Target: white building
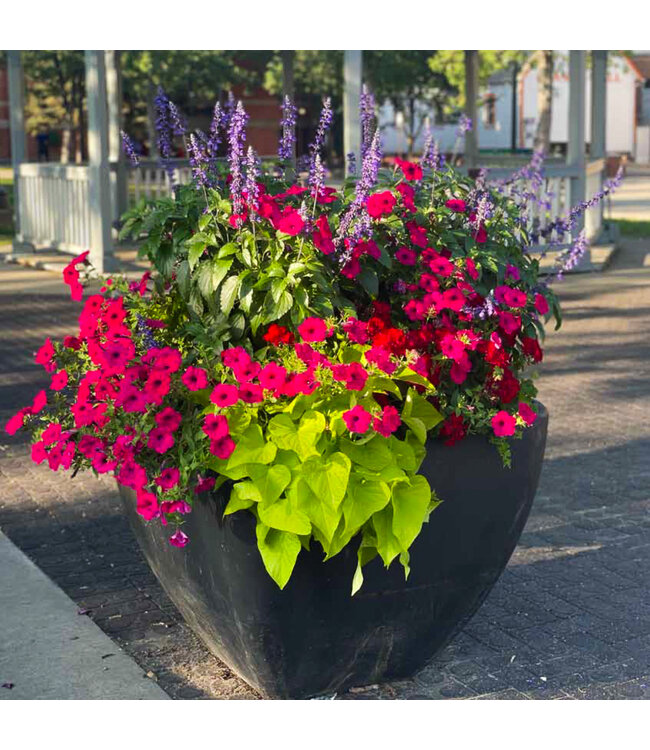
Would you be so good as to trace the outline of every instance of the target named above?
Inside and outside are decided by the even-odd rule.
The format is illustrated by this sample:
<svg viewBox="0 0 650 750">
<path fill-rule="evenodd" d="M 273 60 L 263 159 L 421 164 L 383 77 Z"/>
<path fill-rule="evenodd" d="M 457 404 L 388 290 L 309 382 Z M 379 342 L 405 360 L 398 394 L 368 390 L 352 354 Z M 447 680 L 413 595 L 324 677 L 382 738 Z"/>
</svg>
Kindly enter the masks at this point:
<svg viewBox="0 0 650 750">
<path fill-rule="evenodd" d="M 478 119 L 478 144 L 482 151 L 506 151 L 532 148 L 537 124 L 537 69 L 521 72 L 516 78 L 516 97 L 513 93 L 516 73 L 511 68 L 496 73 L 490 78 L 482 93 Z M 638 92 L 643 86 L 644 78 L 634 61 L 624 56 L 610 54 L 607 73 L 606 149 L 608 154 L 629 154 L 634 156 L 637 152 L 637 124 Z M 569 74 L 568 67 L 568 52 L 558 52 L 556 56 L 554 82 L 551 133 L 551 143 L 563 147 L 568 143 Z M 387 102 L 380 109 L 379 116 L 384 147 L 387 153 L 406 152 L 407 144 L 402 115 Z M 436 125 L 434 112 L 421 103 L 416 107 L 420 116 L 429 116 L 433 126 L 433 132 L 443 151 L 452 152 L 455 146 L 457 125 L 453 124 Z M 591 136 L 591 68 L 586 69 L 586 112 L 585 133 L 587 144 Z M 422 150 L 424 134 L 420 133 L 415 146 L 416 153 Z M 458 150 L 462 153 L 463 147 L 460 142 Z"/>
</svg>

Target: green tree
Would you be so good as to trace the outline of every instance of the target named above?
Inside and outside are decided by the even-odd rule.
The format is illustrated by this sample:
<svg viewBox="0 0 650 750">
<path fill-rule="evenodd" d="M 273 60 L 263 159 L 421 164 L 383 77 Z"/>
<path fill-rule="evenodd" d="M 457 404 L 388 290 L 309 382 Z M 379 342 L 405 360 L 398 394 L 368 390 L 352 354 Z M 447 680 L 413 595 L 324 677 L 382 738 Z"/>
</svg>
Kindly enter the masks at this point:
<svg viewBox="0 0 650 750">
<path fill-rule="evenodd" d="M 413 51 L 399 50 L 373 50 L 364 52 L 364 78 L 371 88 L 378 103 L 388 100 L 396 111 L 403 113 L 409 156 L 413 151 L 414 143 L 420 134 L 426 118 L 431 108 L 440 108 L 452 92 L 448 78 L 443 70 L 433 71 L 431 63 L 439 52 L 420 50 Z"/>
<path fill-rule="evenodd" d="M 61 162 L 66 163 L 71 159 L 73 148 L 77 163 L 86 158 L 84 134 L 85 128 L 85 72 L 83 51 L 39 50 L 41 51 L 24 51 L 23 56 L 24 71 L 27 82 L 26 105 L 26 127 L 29 133 L 37 133 L 41 128 L 60 129 L 62 133 L 61 148 Z"/>
</svg>

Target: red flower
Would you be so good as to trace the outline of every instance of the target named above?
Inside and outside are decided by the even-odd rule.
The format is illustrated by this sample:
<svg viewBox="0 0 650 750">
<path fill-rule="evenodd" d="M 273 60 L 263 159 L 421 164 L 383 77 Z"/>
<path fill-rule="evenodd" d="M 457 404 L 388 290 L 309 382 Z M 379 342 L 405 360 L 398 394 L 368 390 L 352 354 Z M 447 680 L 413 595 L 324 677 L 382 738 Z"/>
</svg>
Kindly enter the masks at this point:
<svg viewBox="0 0 650 750">
<path fill-rule="evenodd" d="M 506 334 L 511 335 L 516 334 L 521 327 L 521 318 L 507 311 L 501 311 L 498 313 L 499 323 L 500 326 Z"/>
<path fill-rule="evenodd" d="M 249 359 L 248 361 L 240 365 L 233 367 L 233 373 L 237 381 L 242 382 L 249 382 L 259 375 L 261 368 L 260 364 Z"/>
<path fill-rule="evenodd" d="M 189 538 L 181 529 L 177 529 L 177 531 L 169 537 L 169 543 L 173 546 L 180 548 L 182 548 L 186 546 L 189 540 Z"/>
<path fill-rule="evenodd" d="M 320 342 L 325 340 L 332 333 L 328 329 L 326 324 L 321 318 L 311 317 L 304 320 L 298 327 L 298 331 L 303 341 L 308 342 Z"/>
<path fill-rule="evenodd" d="M 518 412 L 519 416 L 523 419 L 526 424 L 530 426 L 536 421 L 538 415 L 531 408 L 527 403 L 521 402 L 518 408 Z"/>
<path fill-rule="evenodd" d="M 152 493 L 144 490 L 139 490 L 137 494 L 137 500 L 136 511 L 146 520 L 151 520 L 161 514 L 156 496 Z"/>
<path fill-rule="evenodd" d="M 202 428 L 203 432 L 212 440 L 216 440 L 222 437 L 229 435 L 229 426 L 226 416 L 210 414 L 205 417 Z"/>
<path fill-rule="evenodd" d="M 169 432 L 174 432 L 180 425 L 182 421 L 182 415 L 171 407 L 166 407 L 156 415 L 155 420 L 159 428 Z"/>
<path fill-rule="evenodd" d="M 383 408 L 383 411 L 381 417 L 374 417 L 373 426 L 376 432 L 387 438 L 398 429 L 401 423 L 401 419 L 398 410 L 392 406 L 388 405 Z"/>
<path fill-rule="evenodd" d="M 166 491 L 171 489 L 177 485 L 180 479 L 180 474 L 179 469 L 170 467 L 170 468 L 163 469 L 159 477 L 155 481 L 156 484 Z"/>
<path fill-rule="evenodd" d="M 491 422 L 495 436 L 500 437 L 504 437 L 514 435 L 516 427 L 516 419 L 506 411 L 501 410 L 492 417 Z"/>
<path fill-rule="evenodd" d="M 197 484 L 194 491 L 197 494 L 211 490 L 215 485 L 216 481 L 214 477 L 208 477 L 200 480 Z"/>
<path fill-rule="evenodd" d="M 445 445 L 452 446 L 463 439 L 466 435 L 466 427 L 462 417 L 452 414 L 445 419 L 440 428 L 440 436 L 445 438 L 444 443 Z"/>
<path fill-rule="evenodd" d="M 263 339 L 272 345 L 277 346 L 284 344 L 289 345 L 293 344 L 294 340 L 294 335 L 286 327 L 275 324 L 271 324 L 266 334 L 264 334 Z"/>
<path fill-rule="evenodd" d="M 227 384 L 218 384 L 213 390 L 210 396 L 210 401 L 218 406 L 218 407 L 223 408 L 233 405 L 239 400 L 238 390 L 236 386 Z"/>
<path fill-rule="evenodd" d="M 279 390 L 286 380 L 287 376 L 287 372 L 285 368 L 273 362 L 269 362 L 259 373 L 259 382 L 262 387 L 268 390 Z"/>
<path fill-rule="evenodd" d="M 540 315 L 546 315 L 549 311 L 549 307 L 548 302 L 542 294 L 538 293 L 535 296 L 534 304 L 537 311 Z"/>
<path fill-rule="evenodd" d="M 263 390 L 261 386 L 248 383 L 246 383 L 239 388 L 239 398 L 246 403 L 261 403 L 264 399 Z"/>
<path fill-rule="evenodd" d="M 369 215 L 375 219 L 380 219 L 382 216 L 391 214 L 396 204 L 396 200 L 391 191 L 383 191 L 383 192 L 372 194 L 367 201 L 367 210 Z"/>
<path fill-rule="evenodd" d="M 312 238 L 315 245 L 318 249 L 326 255 L 330 255 L 335 251 L 335 247 L 332 238 L 331 230 L 326 216 L 323 214 L 316 220 L 315 225 L 316 227 L 312 233 Z"/>
<path fill-rule="evenodd" d="M 465 213 L 467 206 L 465 201 L 461 199 L 449 199 L 445 204 L 445 206 L 454 212 L 459 213 Z"/>
<path fill-rule="evenodd" d="M 423 175 L 423 169 L 416 163 L 407 161 L 397 157 L 395 160 L 402 171 L 406 179 L 410 181 L 416 181 L 422 179 Z"/>
<path fill-rule="evenodd" d="M 56 370 L 56 366 L 53 360 L 55 353 L 51 340 L 47 338 L 36 354 L 35 357 L 35 362 L 41 365 L 49 372 L 53 372 Z"/>
<path fill-rule="evenodd" d="M 453 311 L 459 312 L 465 304 L 466 300 L 464 295 L 458 287 L 453 287 L 443 292 L 443 303 L 445 307 Z"/>
<path fill-rule="evenodd" d="M 227 435 L 211 441 L 210 446 L 210 452 L 217 457 L 225 460 L 228 459 L 235 449 L 236 445 L 230 436 Z"/>
<path fill-rule="evenodd" d="M 341 415 L 349 431 L 355 433 L 366 433 L 370 426 L 372 421 L 372 415 L 361 406 L 357 405 Z"/>
<path fill-rule="evenodd" d="M 300 233 L 304 227 L 304 221 L 297 210 L 287 206 L 277 224 L 277 229 L 289 235 L 294 236 Z"/>
<path fill-rule="evenodd" d="M 68 374 L 66 370 L 60 370 L 53 375 L 51 380 L 50 389 L 56 391 L 60 391 L 65 388 L 68 382 Z"/>
<path fill-rule="evenodd" d="M 191 391 L 198 391 L 207 388 L 208 384 L 207 372 L 201 368 L 190 366 L 186 370 L 181 379 L 185 386 Z"/>
<path fill-rule="evenodd" d="M 5 426 L 5 431 L 10 435 L 14 435 L 17 431 L 23 427 L 25 415 L 31 413 L 31 407 L 27 407 L 22 409 L 16 414 L 9 419 Z"/>
<path fill-rule="evenodd" d="M 413 222 L 408 222 L 406 226 L 409 232 L 409 236 L 412 244 L 418 247 L 425 248 L 427 245 L 427 236 L 426 229 Z"/>
<path fill-rule="evenodd" d="M 334 378 L 338 381 L 345 382 L 347 389 L 359 391 L 363 389 L 368 378 L 368 374 L 361 364 L 355 362 L 347 365 L 343 364 L 333 366 L 333 372 Z"/>
<path fill-rule="evenodd" d="M 541 362 L 543 358 L 543 353 L 537 339 L 530 337 L 524 337 L 522 340 L 522 348 L 525 355 L 533 359 L 534 362 Z"/>
<path fill-rule="evenodd" d="M 233 347 L 223 351 L 221 354 L 222 361 L 225 366 L 231 368 L 239 367 L 251 361 L 249 355 L 243 347 Z"/>
<path fill-rule="evenodd" d="M 414 250 L 405 247 L 401 247 L 396 251 L 395 256 L 396 260 L 405 265 L 412 266 L 416 264 L 417 258 L 417 254 Z"/>
<path fill-rule="evenodd" d="M 161 454 L 172 448 L 175 442 L 173 435 L 169 432 L 160 428 L 154 428 L 149 434 L 147 444 L 149 448 L 158 453 Z"/>
<path fill-rule="evenodd" d="M 455 268 L 453 263 L 443 256 L 439 256 L 429 261 L 429 269 L 435 274 L 442 277 L 450 277 Z"/>
</svg>

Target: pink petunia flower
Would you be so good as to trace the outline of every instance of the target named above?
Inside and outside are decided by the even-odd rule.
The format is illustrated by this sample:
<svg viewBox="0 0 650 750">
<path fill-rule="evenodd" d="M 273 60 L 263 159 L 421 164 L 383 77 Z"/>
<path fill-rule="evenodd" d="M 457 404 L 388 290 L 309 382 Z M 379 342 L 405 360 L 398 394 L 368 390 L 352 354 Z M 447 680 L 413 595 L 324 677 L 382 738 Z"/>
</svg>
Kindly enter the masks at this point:
<svg viewBox="0 0 650 750">
<path fill-rule="evenodd" d="M 372 415 L 361 406 L 357 404 L 356 406 L 344 413 L 343 413 L 342 417 L 349 431 L 353 433 L 363 434 L 368 430 L 372 422 Z"/>
</svg>

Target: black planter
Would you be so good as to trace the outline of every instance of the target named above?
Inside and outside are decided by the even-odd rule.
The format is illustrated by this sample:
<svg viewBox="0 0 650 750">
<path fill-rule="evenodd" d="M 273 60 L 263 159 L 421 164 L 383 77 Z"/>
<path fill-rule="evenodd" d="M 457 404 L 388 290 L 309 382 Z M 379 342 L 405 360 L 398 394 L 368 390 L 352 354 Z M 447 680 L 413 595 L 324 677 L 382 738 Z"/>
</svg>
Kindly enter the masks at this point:
<svg viewBox="0 0 650 750">
<path fill-rule="evenodd" d="M 256 546 L 253 517 L 244 511 L 222 519 L 225 498 L 221 494 L 196 502 L 184 528 L 192 541 L 182 550 L 167 543 L 168 531 L 157 521 L 146 523 L 135 512 L 135 495 L 121 487 L 122 498 L 140 544 L 154 573 L 189 625 L 218 657 L 268 698 L 302 698 L 389 679 L 409 677 L 423 667 L 459 631 L 479 607 L 508 562 L 527 519 L 539 479 L 549 418 L 545 409 L 533 427 L 526 430 L 522 439 L 512 441 L 512 470 L 504 469 L 495 447 L 485 438 L 471 436 L 452 448 L 431 439 L 422 471 L 443 501 L 411 548 L 411 575 L 405 583 L 402 568 L 395 561 L 387 572 L 378 558 L 364 568 L 364 587 L 352 598 L 349 591 L 356 564 L 356 548 L 347 549 L 325 564 L 320 546 L 314 542 L 311 552 L 302 551 L 289 583 L 281 592 L 265 571 Z"/>
</svg>

